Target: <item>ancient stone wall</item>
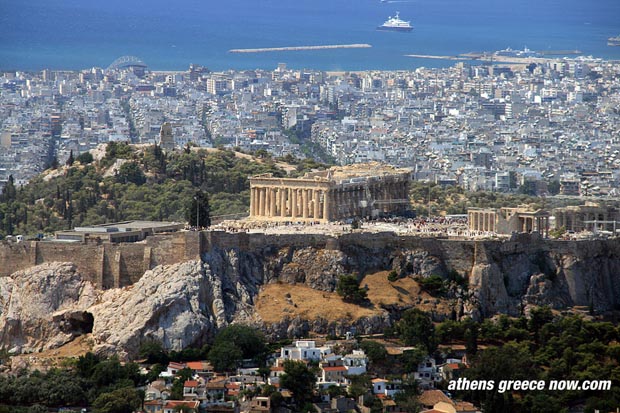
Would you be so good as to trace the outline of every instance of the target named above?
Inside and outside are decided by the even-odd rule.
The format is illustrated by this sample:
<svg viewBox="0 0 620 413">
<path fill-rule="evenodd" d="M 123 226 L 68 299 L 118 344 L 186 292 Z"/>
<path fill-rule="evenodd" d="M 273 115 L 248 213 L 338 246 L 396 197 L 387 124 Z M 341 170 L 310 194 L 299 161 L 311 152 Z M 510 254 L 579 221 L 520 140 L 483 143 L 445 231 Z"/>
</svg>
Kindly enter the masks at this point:
<svg viewBox="0 0 620 413">
<path fill-rule="evenodd" d="M 545 240 L 535 234 L 521 234 L 508 241 L 486 240 L 482 241 L 441 239 L 410 236 L 398 236 L 390 232 L 373 234 L 359 232 L 349 233 L 336 237 L 324 234 L 292 234 L 270 235 L 255 233 L 230 233 L 222 231 L 203 231 L 153 235 L 143 242 L 114 244 L 44 242 L 0 243 L 0 276 L 8 276 L 14 272 L 47 262 L 62 261 L 73 262 L 84 277 L 103 289 L 126 286 L 136 283 L 145 271 L 160 265 L 169 265 L 197 258 L 202 254 L 216 248 L 222 250 L 237 249 L 246 253 L 263 253 L 268 249 L 278 250 L 282 248 L 340 250 L 354 257 L 359 253 L 383 256 L 393 250 L 421 251 L 441 262 L 442 268 L 448 271 L 456 270 L 462 276 L 469 277 L 475 270 L 491 265 L 499 265 L 498 271 L 511 275 L 507 287 L 509 293 L 523 287 L 517 267 L 523 265 L 522 273 L 527 275 L 539 267 L 554 268 L 578 268 L 562 262 L 572 258 L 579 263 L 620 262 L 620 240 L 557 241 Z M 574 277 L 567 278 L 571 292 L 579 290 L 571 284 Z M 553 261 L 545 264 L 542 255 Z M 605 268 L 603 273 L 612 273 L 611 269 Z"/>
<path fill-rule="evenodd" d="M 109 243 L 85 243 L 39 242 L 33 241 L 18 243 L 0 242 L 0 276 L 7 276 L 13 273 L 39 264 L 51 262 L 73 262 L 85 279 L 104 289 L 130 285 L 138 281 L 145 271 L 159 265 L 169 265 L 198 257 L 203 248 L 201 240 L 201 233 L 195 232 L 185 233 L 181 232 L 172 234 L 157 234 L 148 238 L 146 242 L 113 244 Z"/>
<path fill-rule="evenodd" d="M 0 276 L 7 276 L 19 270 L 27 268 L 36 264 L 36 242 L 10 243 L 0 241 Z"/>
</svg>

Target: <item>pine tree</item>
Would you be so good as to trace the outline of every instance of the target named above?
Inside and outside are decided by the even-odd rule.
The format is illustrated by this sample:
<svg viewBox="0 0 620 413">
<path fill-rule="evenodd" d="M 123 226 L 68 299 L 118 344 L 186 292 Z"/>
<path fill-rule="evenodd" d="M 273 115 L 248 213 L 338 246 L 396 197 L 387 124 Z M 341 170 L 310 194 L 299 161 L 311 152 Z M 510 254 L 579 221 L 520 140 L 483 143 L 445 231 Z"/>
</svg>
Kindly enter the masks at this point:
<svg viewBox="0 0 620 413">
<path fill-rule="evenodd" d="M 209 201 L 207 192 L 197 191 L 188 204 L 187 204 L 185 216 L 190 226 L 196 226 L 200 228 L 206 228 L 211 225 Z"/>
<path fill-rule="evenodd" d="M 15 200 L 16 196 L 16 189 L 14 183 L 14 179 L 12 175 L 9 175 L 9 177 L 7 183 L 4 188 L 2 192 L 2 201 L 7 202 L 9 202 Z"/>
<path fill-rule="evenodd" d="M 74 162 L 75 159 L 74 158 L 73 152 L 71 149 L 70 154 L 66 162 L 67 167 L 68 166 L 72 166 Z"/>
</svg>

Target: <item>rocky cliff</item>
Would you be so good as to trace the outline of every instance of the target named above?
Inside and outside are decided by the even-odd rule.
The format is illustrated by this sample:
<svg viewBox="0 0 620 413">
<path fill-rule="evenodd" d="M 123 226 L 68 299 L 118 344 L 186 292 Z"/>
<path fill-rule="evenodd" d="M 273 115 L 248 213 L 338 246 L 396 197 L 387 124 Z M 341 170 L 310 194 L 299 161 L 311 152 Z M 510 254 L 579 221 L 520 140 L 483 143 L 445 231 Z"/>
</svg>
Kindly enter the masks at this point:
<svg viewBox="0 0 620 413">
<path fill-rule="evenodd" d="M 203 342 L 218 329 L 230 323 L 241 322 L 261 326 L 272 336 L 302 336 L 311 331 L 339 335 L 353 327 L 364 333 L 380 331 L 397 319 L 402 310 L 416 305 L 430 311 L 437 320 L 452 316 L 488 317 L 498 313 L 521 315 L 534 305 L 547 305 L 559 309 L 575 306 L 588 306 L 600 312 L 617 309 L 620 303 L 620 241 L 553 242 L 525 236 L 509 241 L 456 241 L 390 237 L 362 234 L 358 237 L 343 237 L 324 246 L 288 246 L 275 240 L 253 249 L 213 245 L 201 258 L 148 270 L 133 286 L 99 291 L 69 263 L 44 264 L 0 278 L 0 346 L 19 353 L 57 347 L 84 333 L 92 333 L 96 352 L 135 356 L 141 342 L 150 339 L 161 341 L 166 348 L 177 349 Z M 368 306 L 357 311 L 345 306 L 334 293 L 339 274 L 357 274 L 373 299 Z M 439 275 L 445 279 L 463 275 L 468 281 L 468 288 L 453 286 L 440 297 L 421 292 L 412 278 Z M 288 286 L 297 293 L 271 297 L 277 313 L 268 316 L 258 311 L 268 285 Z M 336 309 L 336 316 L 312 315 L 312 306 Z M 386 275 L 393 270 L 401 279 L 390 283 Z M 302 291 L 316 291 L 312 298 Z"/>
<path fill-rule="evenodd" d="M 85 311 L 96 302 L 97 293 L 92 284 L 83 280 L 72 263 L 57 263 L 38 266 L 26 271 L 15 272 L 11 277 L 0 277 L 0 346 L 13 352 L 35 351 L 57 347 L 84 333 L 92 331 L 92 316 Z"/>
</svg>

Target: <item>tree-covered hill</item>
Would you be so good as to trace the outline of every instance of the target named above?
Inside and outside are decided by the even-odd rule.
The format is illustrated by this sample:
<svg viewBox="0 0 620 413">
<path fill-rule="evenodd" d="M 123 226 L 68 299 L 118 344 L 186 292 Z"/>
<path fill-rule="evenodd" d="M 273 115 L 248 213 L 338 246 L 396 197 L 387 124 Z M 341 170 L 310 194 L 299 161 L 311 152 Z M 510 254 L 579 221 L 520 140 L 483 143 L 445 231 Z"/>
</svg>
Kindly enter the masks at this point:
<svg viewBox="0 0 620 413">
<path fill-rule="evenodd" d="M 76 158 L 70 157 L 67 164 L 45 172 L 23 187 L 16 188 L 11 179 L 0 196 L 0 237 L 12 234 L 36 235 L 79 226 L 126 220 L 167 220 L 185 222 L 186 211 L 198 190 L 208 193 L 212 216 L 247 212 L 249 205 L 249 176 L 262 173 L 272 173 L 276 176 L 284 176 L 288 174 L 281 166 L 283 162 L 277 162 L 268 156 L 260 158 L 225 150 L 203 150 L 192 148 L 166 153 L 157 145 L 136 147 L 123 143 L 107 143 L 105 155 L 95 160 L 89 152 Z M 289 168 L 295 173 L 322 166 L 311 161 L 300 161 L 293 158 L 283 160 L 297 164 Z"/>
</svg>

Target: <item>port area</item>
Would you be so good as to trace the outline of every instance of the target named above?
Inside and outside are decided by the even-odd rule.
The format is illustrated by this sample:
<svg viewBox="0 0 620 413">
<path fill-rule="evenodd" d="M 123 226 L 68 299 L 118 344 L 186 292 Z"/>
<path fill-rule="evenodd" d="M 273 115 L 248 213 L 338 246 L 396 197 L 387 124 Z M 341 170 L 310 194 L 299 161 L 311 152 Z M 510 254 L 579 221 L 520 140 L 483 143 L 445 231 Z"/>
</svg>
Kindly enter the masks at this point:
<svg viewBox="0 0 620 413">
<path fill-rule="evenodd" d="M 281 47 L 265 48 L 234 49 L 227 51 L 230 53 L 259 53 L 270 52 L 293 51 L 315 50 L 336 49 L 370 48 L 373 47 L 369 44 L 340 44 L 336 45 L 322 45 L 300 46 Z"/>
<path fill-rule="evenodd" d="M 406 57 L 444 60 L 467 61 L 481 61 L 500 64 L 520 64 L 543 63 L 554 60 L 561 56 L 574 55 L 580 55 L 583 53 L 578 50 L 548 50 L 546 51 L 535 52 L 536 56 L 513 56 L 501 55 L 496 52 L 473 52 L 465 53 L 454 56 L 433 55 L 411 54 L 405 54 Z"/>
</svg>

